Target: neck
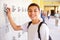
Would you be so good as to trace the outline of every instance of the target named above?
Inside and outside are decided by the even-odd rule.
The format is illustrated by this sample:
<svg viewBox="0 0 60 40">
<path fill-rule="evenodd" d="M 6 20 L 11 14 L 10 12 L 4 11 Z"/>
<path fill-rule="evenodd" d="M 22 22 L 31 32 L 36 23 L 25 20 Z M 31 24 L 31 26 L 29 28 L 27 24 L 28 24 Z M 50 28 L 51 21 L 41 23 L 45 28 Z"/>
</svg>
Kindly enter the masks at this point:
<svg viewBox="0 0 60 40">
<path fill-rule="evenodd" d="M 32 23 L 35 24 L 39 23 L 41 21 L 38 19 L 34 20 L 32 20 Z"/>
</svg>

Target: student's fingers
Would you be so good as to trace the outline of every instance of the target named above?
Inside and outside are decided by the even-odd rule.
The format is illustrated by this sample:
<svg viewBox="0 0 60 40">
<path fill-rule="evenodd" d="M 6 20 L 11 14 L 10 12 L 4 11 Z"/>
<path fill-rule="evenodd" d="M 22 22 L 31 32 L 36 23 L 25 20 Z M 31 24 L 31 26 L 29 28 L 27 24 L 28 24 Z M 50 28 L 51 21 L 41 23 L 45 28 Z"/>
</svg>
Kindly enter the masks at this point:
<svg viewBox="0 0 60 40">
<path fill-rule="evenodd" d="M 11 14 L 11 9 L 9 8 L 5 9 L 8 10 L 6 12 L 7 14 Z"/>
</svg>

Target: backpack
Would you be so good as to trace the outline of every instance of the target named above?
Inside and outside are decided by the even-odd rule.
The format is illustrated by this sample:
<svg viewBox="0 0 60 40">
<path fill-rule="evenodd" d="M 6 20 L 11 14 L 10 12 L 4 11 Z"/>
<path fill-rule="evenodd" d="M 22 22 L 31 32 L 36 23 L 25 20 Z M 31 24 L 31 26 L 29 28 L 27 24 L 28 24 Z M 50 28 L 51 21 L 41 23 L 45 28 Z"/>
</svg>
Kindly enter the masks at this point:
<svg viewBox="0 0 60 40">
<path fill-rule="evenodd" d="M 44 22 L 41 22 L 38 26 L 38 31 L 37 29 L 38 34 L 38 38 L 41 40 L 40 34 L 39 30 L 40 32 L 40 28 L 41 26 Z M 32 22 L 31 20 L 28 24 L 27 28 L 29 28 L 29 27 Z M 52 40 L 51 36 L 49 34 L 49 40 Z M 45 24 L 46 24 L 47 23 L 45 23 Z"/>
</svg>

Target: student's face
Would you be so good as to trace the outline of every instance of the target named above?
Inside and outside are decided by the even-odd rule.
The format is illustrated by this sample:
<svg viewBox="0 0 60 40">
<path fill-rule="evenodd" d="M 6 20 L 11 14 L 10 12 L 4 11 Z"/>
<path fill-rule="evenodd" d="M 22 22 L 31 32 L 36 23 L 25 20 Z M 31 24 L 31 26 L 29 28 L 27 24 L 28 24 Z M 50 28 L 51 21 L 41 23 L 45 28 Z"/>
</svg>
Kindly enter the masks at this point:
<svg viewBox="0 0 60 40">
<path fill-rule="evenodd" d="M 34 20 L 38 19 L 39 15 L 40 15 L 40 11 L 37 6 L 31 6 L 30 8 L 29 6 L 28 14 L 31 19 Z"/>
</svg>

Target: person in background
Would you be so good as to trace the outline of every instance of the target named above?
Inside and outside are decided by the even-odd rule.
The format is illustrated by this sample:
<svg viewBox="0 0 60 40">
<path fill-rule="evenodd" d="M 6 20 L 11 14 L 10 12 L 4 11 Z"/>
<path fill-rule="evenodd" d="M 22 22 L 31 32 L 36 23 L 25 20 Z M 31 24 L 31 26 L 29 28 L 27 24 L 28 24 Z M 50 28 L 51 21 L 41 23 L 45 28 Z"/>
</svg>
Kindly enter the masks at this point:
<svg viewBox="0 0 60 40">
<path fill-rule="evenodd" d="M 59 11 L 57 11 L 57 13 L 55 15 L 55 25 L 58 26 L 59 16 L 60 18 L 59 13 Z"/>
<path fill-rule="evenodd" d="M 49 10 L 48 9 L 47 14 L 48 19 L 49 19 L 51 14 Z"/>
<path fill-rule="evenodd" d="M 43 22 L 42 21 L 40 18 L 40 14 L 39 16 L 40 12 L 40 10 L 39 6 L 35 3 L 31 3 L 28 7 L 28 15 L 30 18 L 32 22 L 29 28 L 27 28 L 29 22 L 24 23 L 26 24 L 20 25 L 19 26 L 17 25 L 16 24 L 11 16 L 11 9 L 9 8 L 7 8 L 7 16 L 10 22 L 10 23 L 14 30 L 22 30 L 28 32 L 28 40 L 40 40 L 38 37 L 38 35 L 37 31 L 39 23 Z M 45 40 L 49 40 L 49 29 L 46 24 L 43 23 L 41 26 L 40 31 L 41 40 Z M 23 19 L 22 18 L 22 20 L 23 20 Z"/>
<path fill-rule="evenodd" d="M 43 22 L 45 22 L 44 17 L 45 19 L 44 13 L 43 15 L 44 11 L 45 10 L 41 10 L 41 17 L 43 20 Z"/>
<path fill-rule="evenodd" d="M 48 15 L 46 11 L 42 10 L 41 13 L 41 17 L 43 20 L 43 22 L 47 23 L 48 17 Z"/>
</svg>

